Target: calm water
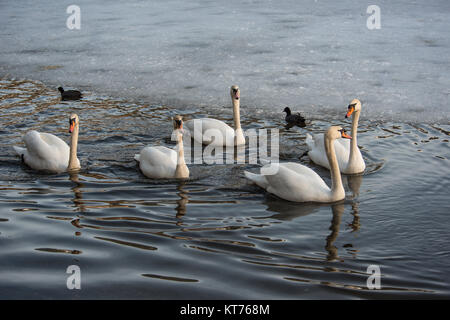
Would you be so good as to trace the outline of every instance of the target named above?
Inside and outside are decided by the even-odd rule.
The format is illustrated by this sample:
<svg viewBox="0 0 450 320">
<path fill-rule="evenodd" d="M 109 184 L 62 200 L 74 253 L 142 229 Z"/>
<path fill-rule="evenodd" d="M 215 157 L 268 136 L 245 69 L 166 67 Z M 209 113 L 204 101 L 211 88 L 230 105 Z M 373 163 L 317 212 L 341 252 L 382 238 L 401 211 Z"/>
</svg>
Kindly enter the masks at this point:
<svg viewBox="0 0 450 320">
<path fill-rule="evenodd" d="M 449 124 L 425 124 L 379 121 L 362 116 L 358 140 L 368 167 L 363 176 L 343 176 L 347 195 L 345 201 L 332 205 L 298 204 L 278 199 L 249 184 L 243 175 L 243 169 L 257 170 L 255 165 L 190 165 L 191 178 L 186 182 L 152 180 L 142 176 L 132 156 L 147 144 L 172 146 L 170 116 L 179 113 L 191 118 L 207 115 L 211 110 L 204 108 L 178 110 L 174 108 L 130 102 L 86 92 L 86 98 L 76 102 L 61 102 L 57 91 L 38 82 L 26 80 L 1 80 L 0 85 L 0 282 L 0 298 L 133 298 L 156 299 L 228 298 L 251 299 L 450 297 L 450 236 L 448 229 L 450 174 Z M 68 141 L 67 118 L 72 111 L 80 116 L 79 158 L 82 164 L 82 171 L 72 176 L 65 173 L 56 175 L 36 173 L 25 166 L 13 155 L 12 146 L 20 143 L 24 133 L 31 129 L 53 133 Z M 242 109 L 243 128 L 280 128 L 280 160 L 296 161 L 312 167 L 329 183 L 329 173 L 309 162 L 308 156 L 298 158 L 306 151 L 305 132 L 321 132 L 332 123 L 340 123 L 349 128 L 351 120 L 343 120 L 345 104 L 337 121 L 328 122 L 310 116 L 307 128 L 283 130 L 283 113 L 257 114 Z M 375 291 L 366 289 L 366 269 L 370 264 L 380 265 L 382 289 Z M 82 290 L 66 289 L 66 267 L 78 264 L 82 273 Z M 216 117 L 232 123 L 231 107 Z M 245 106 L 245 89 L 241 87 L 243 102 Z"/>
</svg>

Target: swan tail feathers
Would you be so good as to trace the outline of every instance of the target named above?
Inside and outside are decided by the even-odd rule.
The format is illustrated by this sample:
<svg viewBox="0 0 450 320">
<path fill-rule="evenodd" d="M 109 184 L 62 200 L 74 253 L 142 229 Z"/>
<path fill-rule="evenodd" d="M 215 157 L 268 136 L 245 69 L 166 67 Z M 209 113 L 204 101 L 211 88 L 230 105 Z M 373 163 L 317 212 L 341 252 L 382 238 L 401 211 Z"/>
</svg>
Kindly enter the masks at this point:
<svg viewBox="0 0 450 320">
<path fill-rule="evenodd" d="M 26 149 L 22 147 L 14 146 L 13 147 L 14 150 L 18 156 L 22 156 L 25 153 Z"/>
<path fill-rule="evenodd" d="M 140 154 L 135 154 L 134 157 L 135 160 L 139 162 L 140 162 Z"/>
<path fill-rule="evenodd" d="M 260 158 L 259 160 L 260 164 L 265 165 L 270 164 L 271 162 L 271 161 L 266 159 Z"/>
<path fill-rule="evenodd" d="M 314 147 L 314 143 L 315 145 L 313 137 L 308 133 L 306 133 L 306 139 L 305 141 L 308 147 L 309 151 L 311 151 Z"/>
<path fill-rule="evenodd" d="M 261 187 L 265 189 L 267 188 L 268 184 L 268 183 L 264 175 L 256 174 L 246 171 L 244 171 L 245 177 L 249 180 Z"/>
</svg>

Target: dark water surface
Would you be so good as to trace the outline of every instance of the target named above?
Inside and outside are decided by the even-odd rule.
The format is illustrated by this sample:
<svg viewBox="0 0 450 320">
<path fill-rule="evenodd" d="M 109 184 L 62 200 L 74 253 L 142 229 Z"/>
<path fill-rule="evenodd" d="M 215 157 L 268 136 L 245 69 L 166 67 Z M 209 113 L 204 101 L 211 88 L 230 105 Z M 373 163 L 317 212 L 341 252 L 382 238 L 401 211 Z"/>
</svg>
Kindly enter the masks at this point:
<svg viewBox="0 0 450 320">
<path fill-rule="evenodd" d="M 187 182 L 150 180 L 140 173 L 132 156 L 147 144 L 172 146 L 170 117 L 179 112 L 187 119 L 209 114 L 232 124 L 232 110 L 228 105 L 219 113 L 211 109 L 178 110 L 163 106 L 154 106 L 101 96 L 88 92 L 82 101 L 61 102 L 57 91 L 37 82 L 25 80 L 1 80 L 0 86 L 0 298 L 131 298 L 156 299 L 229 298 L 248 299 L 383 298 L 450 297 L 450 262 L 449 203 L 450 173 L 449 124 L 418 124 L 383 122 L 365 118 L 362 112 L 358 141 L 368 166 L 364 176 L 343 176 L 347 200 L 332 205 L 298 204 L 281 200 L 248 183 L 243 174 L 244 169 L 256 170 L 256 165 L 190 165 L 191 177 Z M 80 137 L 78 153 L 83 168 L 77 175 L 36 173 L 23 165 L 13 154 L 12 146 L 21 144 L 21 137 L 30 129 L 52 133 L 68 141 L 68 115 L 75 111 L 80 117 Z M 329 122 L 312 117 L 306 128 L 283 129 L 283 113 L 250 113 L 243 104 L 241 115 L 244 128 L 280 128 L 280 157 L 282 161 L 297 161 L 312 167 L 330 184 L 329 172 L 314 165 L 307 156 L 299 158 L 306 150 L 305 132 L 321 132 L 331 124 L 341 124 L 350 129 L 350 120 L 339 119 Z M 79 265 L 82 275 L 82 290 L 68 290 L 66 268 L 71 265 Z M 368 265 L 379 265 L 382 274 L 380 290 L 369 290 L 366 285 Z"/>
</svg>

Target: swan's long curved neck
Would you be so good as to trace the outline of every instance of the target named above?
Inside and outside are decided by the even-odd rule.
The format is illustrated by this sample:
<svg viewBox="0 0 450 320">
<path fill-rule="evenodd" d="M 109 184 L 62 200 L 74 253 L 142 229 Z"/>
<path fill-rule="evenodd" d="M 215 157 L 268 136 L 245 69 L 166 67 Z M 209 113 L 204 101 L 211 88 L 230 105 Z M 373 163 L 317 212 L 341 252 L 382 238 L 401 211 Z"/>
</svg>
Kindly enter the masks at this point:
<svg viewBox="0 0 450 320">
<path fill-rule="evenodd" d="M 334 143 L 334 139 L 330 139 L 324 134 L 324 142 L 326 153 L 330 166 L 332 185 L 331 191 L 331 195 L 332 199 L 337 200 L 342 199 L 345 195 L 345 191 L 343 187 L 340 171 L 337 159 L 335 152 Z"/>
<path fill-rule="evenodd" d="M 189 171 L 185 162 L 184 155 L 183 135 L 181 134 L 177 134 L 177 148 L 176 146 L 177 154 L 177 164 L 175 174 L 175 178 L 188 178 L 189 176 Z"/>
<path fill-rule="evenodd" d="M 69 159 L 68 170 L 75 170 L 80 169 L 79 162 L 77 156 L 78 135 L 79 131 L 78 125 L 76 126 L 75 126 L 73 131 L 71 135 L 70 148 Z"/>
<path fill-rule="evenodd" d="M 240 101 L 241 100 L 232 98 L 233 104 L 233 110 L 234 128 L 236 130 L 241 129 L 240 116 Z"/>
<path fill-rule="evenodd" d="M 352 124 L 351 134 L 352 138 L 350 142 L 350 152 L 349 157 L 348 166 L 352 165 L 355 160 L 356 162 L 357 148 L 358 150 L 357 141 L 357 134 L 359 119 L 360 115 L 360 111 L 355 111 L 353 115 Z"/>
<path fill-rule="evenodd" d="M 240 145 L 244 145 L 245 143 L 245 138 L 241 127 L 240 118 L 240 100 L 232 98 L 233 102 L 233 108 L 234 128 L 235 135 L 234 140 L 234 144 L 235 146 Z"/>
</svg>

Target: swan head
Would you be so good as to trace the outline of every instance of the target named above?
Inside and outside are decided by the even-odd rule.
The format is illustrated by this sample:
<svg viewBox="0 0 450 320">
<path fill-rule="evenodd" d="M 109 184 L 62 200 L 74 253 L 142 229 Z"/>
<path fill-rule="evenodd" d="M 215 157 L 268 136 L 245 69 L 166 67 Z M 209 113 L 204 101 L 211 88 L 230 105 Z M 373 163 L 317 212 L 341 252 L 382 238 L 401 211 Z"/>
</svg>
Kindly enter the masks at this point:
<svg viewBox="0 0 450 320">
<path fill-rule="evenodd" d="M 175 132 L 179 134 L 183 134 L 184 130 L 183 129 L 183 120 L 181 116 L 179 115 L 177 115 L 173 117 L 173 127 Z"/>
<path fill-rule="evenodd" d="M 361 110 L 361 104 L 360 100 L 356 99 L 353 99 L 348 106 L 348 110 L 346 115 L 345 118 L 347 118 L 351 116 L 354 112 L 360 112 Z"/>
<path fill-rule="evenodd" d="M 238 86 L 237 85 L 233 85 L 232 87 L 231 85 L 230 92 L 231 96 L 233 100 L 239 100 L 240 98 L 240 90 Z"/>
<path fill-rule="evenodd" d="M 72 133 L 77 126 L 78 128 L 79 122 L 79 117 L 75 114 L 71 114 L 69 120 L 69 125 L 70 125 L 69 129 L 69 133 Z"/>
<path fill-rule="evenodd" d="M 58 91 L 61 93 L 65 92 L 63 91 L 65 90 L 61 87 L 58 87 Z"/>
<path fill-rule="evenodd" d="M 327 139 L 332 140 L 338 139 L 341 138 L 352 139 L 352 137 L 346 133 L 346 130 L 339 126 L 331 126 L 327 131 L 325 136 L 326 136 Z"/>
<path fill-rule="evenodd" d="M 290 108 L 288 107 L 284 107 L 286 108 L 282 111 L 285 112 L 289 115 L 291 112 Z"/>
<path fill-rule="evenodd" d="M 177 129 L 182 129 L 183 127 L 183 121 L 181 116 L 179 115 L 177 115 L 173 117 L 173 123 L 175 131 Z"/>
</svg>

